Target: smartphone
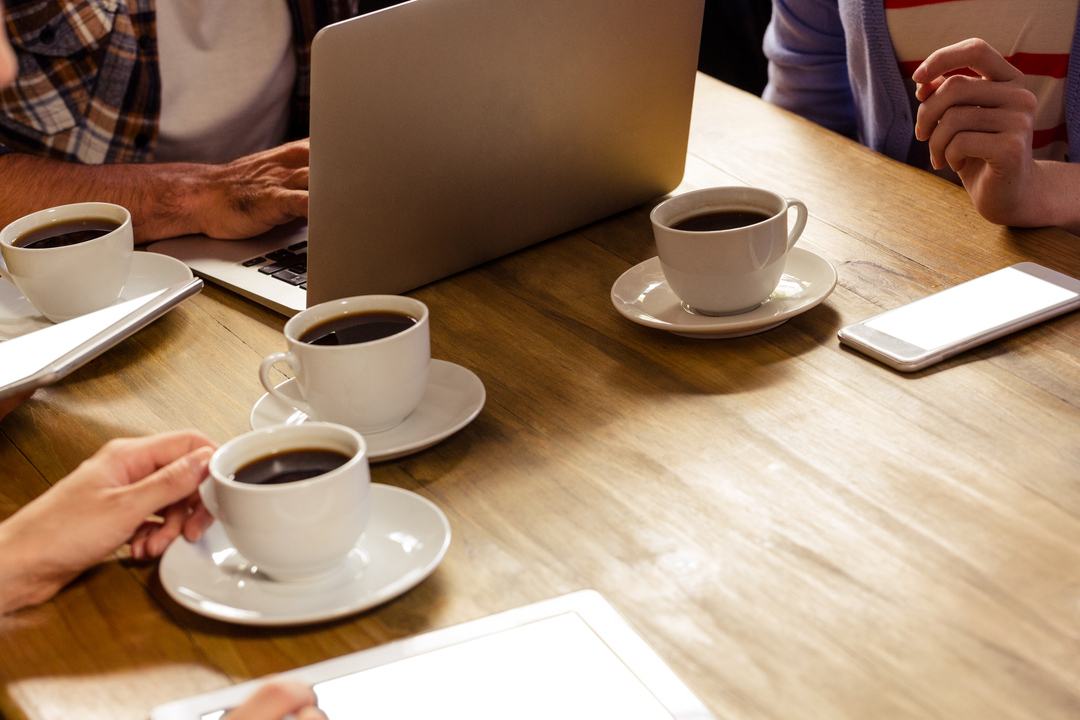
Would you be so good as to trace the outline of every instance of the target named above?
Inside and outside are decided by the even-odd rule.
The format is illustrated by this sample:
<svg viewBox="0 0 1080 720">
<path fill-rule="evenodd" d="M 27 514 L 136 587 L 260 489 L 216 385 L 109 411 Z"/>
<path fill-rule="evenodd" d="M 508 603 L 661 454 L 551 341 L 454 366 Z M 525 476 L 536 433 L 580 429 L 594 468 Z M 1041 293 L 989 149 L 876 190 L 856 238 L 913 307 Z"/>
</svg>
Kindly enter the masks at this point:
<svg viewBox="0 0 1080 720">
<path fill-rule="evenodd" d="M 845 327 L 838 332 L 841 342 L 900 371 L 909 372 L 918 370 L 989 341 L 1080 307 L 1080 281 L 1034 263 L 1024 262 L 996 271 Z"/>
<path fill-rule="evenodd" d="M 156 319 L 188 297 L 200 291 L 203 283 L 198 277 L 168 287 L 83 316 L 41 329 L 0 343 L 0 399 L 16 396 L 56 382 Z"/>
</svg>

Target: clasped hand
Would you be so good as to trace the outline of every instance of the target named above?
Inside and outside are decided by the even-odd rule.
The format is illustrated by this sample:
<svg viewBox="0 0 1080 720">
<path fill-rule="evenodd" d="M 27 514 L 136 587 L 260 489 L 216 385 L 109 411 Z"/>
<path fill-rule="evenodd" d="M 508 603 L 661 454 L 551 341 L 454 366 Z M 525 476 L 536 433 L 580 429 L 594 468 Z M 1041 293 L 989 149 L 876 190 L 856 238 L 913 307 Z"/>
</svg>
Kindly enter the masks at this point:
<svg viewBox="0 0 1080 720">
<path fill-rule="evenodd" d="M 931 161 L 935 169 L 950 167 L 958 173 L 977 210 L 990 221 L 1003 225 L 1036 226 L 1049 224 L 1045 213 L 1040 211 L 1041 165 L 1032 158 L 1032 141 L 1037 100 L 1028 89 L 1024 75 L 983 40 L 971 39 L 940 49 L 929 56 L 912 76 L 917 85 L 916 96 L 922 103 L 918 110 L 915 134 L 919 140 L 928 141 Z M 955 70 L 973 70 L 979 77 L 947 74 Z"/>
</svg>

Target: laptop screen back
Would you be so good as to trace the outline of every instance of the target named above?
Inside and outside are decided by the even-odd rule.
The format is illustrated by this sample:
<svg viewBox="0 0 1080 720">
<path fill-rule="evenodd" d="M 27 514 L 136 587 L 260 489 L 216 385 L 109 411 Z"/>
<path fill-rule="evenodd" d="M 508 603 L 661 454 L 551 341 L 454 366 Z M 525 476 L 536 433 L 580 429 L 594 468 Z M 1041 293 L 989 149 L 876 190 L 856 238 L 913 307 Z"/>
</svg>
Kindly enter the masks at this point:
<svg viewBox="0 0 1080 720">
<path fill-rule="evenodd" d="M 704 0 L 414 0 L 323 29 L 313 44 L 308 306 L 348 295 L 403 292 L 661 196 L 678 185 L 683 175 Z"/>
</svg>

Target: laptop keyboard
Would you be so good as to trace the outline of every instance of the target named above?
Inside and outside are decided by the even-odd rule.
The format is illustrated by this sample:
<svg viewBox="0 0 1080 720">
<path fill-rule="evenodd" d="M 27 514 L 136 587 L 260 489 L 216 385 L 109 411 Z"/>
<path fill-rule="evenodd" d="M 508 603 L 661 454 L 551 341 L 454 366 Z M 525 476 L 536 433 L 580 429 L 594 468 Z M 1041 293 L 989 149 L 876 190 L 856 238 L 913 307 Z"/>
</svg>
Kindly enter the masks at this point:
<svg viewBox="0 0 1080 720">
<path fill-rule="evenodd" d="M 256 269 L 261 273 L 306 290 L 307 274 L 307 255 L 304 251 L 307 246 L 307 241 L 302 241 L 287 247 L 243 261 L 239 265 Z"/>
</svg>

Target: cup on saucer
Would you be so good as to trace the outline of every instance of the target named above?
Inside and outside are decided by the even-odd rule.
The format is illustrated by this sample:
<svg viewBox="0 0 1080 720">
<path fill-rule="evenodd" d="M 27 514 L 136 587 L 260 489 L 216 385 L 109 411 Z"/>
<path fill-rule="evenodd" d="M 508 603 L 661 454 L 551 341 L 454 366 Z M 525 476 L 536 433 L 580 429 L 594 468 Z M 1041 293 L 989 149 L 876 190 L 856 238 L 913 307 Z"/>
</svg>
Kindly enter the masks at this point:
<svg viewBox="0 0 1080 720">
<path fill-rule="evenodd" d="M 268 393 L 287 406 L 296 408 L 314 420 L 342 424 L 364 433 L 378 433 L 396 427 L 417 408 L 427 388 L 430 361 L 429 310 L 422 302 L 408 297 L 389 295 L 368 295 L 327 302 L 302 311 L 287 322 L 284 329 L 289 352 L 267 355 L 259 368 L 260 379 Z M 269 370 L 278 362 L 286 363 L 294 370 L 301 400 L 282 392 L 270 381 Z"/>
<path fill-rule="evenodd" d="M 307 423 L 300 426 L 276 426 L 247 433 L 222 445 L 209 460 L 209 476 L 198 488 L 204 504 L 221 526 L 239 553 L 273 580 L 285 582 L 314 581 L 333 573 L 362 539 L 368 520 L 370 504 L 370 475 L 364 438 L 351 428 L 327 423 Z"/>
<path fill-rule="evenodd" d="M 808 218 L 805 203 L 760 188 L 736 186 L 725 186 L 697 190 L 670 198 L 656 206 L 650 214 L 660 263 L 667 284 L 690 311 L 705 316 L 731 316 L 750 312 L 762 304 L 776 288 L 783 274 L 787 255 L 801 235 Z M 798 211 L 794 227 L 788 232 L 788 211 L 793 208 Z"/>
<path fill-rule="evenodd" d="M 128 278 L 133 258 L 133 233 L 130 213 L 123 207 L 109 203 L 86 202 L 55 207 L 30 214 L 12 222 L 0 231 L 0 254 L 4 262 L 0 269 L 0 276 L 14 284 L 39 312 L 53 322 L 61 322 L 111 306 L 117 302 Z"/>
</svg>

